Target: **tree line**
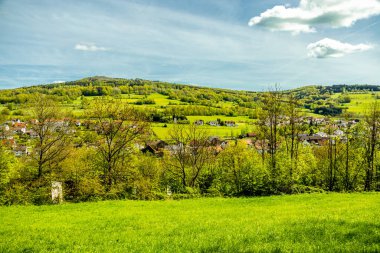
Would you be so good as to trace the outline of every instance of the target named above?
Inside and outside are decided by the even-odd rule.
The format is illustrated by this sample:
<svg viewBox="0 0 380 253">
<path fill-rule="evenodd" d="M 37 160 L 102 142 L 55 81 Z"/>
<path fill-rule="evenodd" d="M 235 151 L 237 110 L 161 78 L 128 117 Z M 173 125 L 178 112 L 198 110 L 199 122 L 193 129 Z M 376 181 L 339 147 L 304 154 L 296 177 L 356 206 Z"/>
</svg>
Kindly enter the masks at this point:
<svg viewBox="0 0 380 253">
<path fill-rule="evenodd" d="M 324 131 L 329 135 L 318 145 L 311 145 L 299 137 L 312 135 L 313 127 L 302 124 L 303 114 L 296 96 L 277 91 L 272 91 L 264 94 L 257 110 L 257 121 L 255 127 L 255 137 L 230 140 L 221 143 L 210 138 L 210 134 L 203 127 L 192 124 L 175 124 L 170 131 L 170 140 L 164 147 L 152 149 L 154 152 L 140 152 L 153 139 L 147 114 L 115 99 L 105 98 L 97 99 L 85 109 L 89 124 L 80 128 L 73 125 L 75 119 L 69 118 L 56 101 L 45 95 L 38 95 L 30 102 L 30 126 L 36 134 L 36 138 L 31 139 L 32 152 L 28 156 L 18 157 L 4 147 L 0 147 L 0 204 L 37 204 L 50 203 L 51 181 L 63 182 L 64 195 L 65 201 L 82 201 L 125 198 L 142 199 L 185 198 L 199 196 L 258 196 L 275 194 L 329 191 L 371 191 L 380 189 L 380 162 L 378 157 L 380 110 L 377 103 L 373 104 L 363 119 L 358 124 L 339 128 L 343 133 L 340 137 L 333 134 L 339 127 L 332 123 L 326 125 Z"/>
</svg>

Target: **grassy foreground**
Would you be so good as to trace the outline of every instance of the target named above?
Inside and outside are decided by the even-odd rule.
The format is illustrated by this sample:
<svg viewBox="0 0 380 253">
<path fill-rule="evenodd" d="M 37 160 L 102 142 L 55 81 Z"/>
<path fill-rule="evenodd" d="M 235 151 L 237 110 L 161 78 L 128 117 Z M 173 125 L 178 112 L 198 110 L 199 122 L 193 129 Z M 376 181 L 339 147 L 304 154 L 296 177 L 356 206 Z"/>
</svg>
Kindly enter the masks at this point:
<svg viewBox="0 0 380 253">
<path fill-rule="evenodd" d="M 57 206 L 22 206 L 0 207 L 0 252 L 184 252 L 300 252 L 380 252 L 380 194 L 373 193 L 365 194 L 353 193 L 355 194 L 319 194 L 237 199 L 212 198 L 175 201 L 110 201 L 94 203 L 68 204 Z"/>
</svg>

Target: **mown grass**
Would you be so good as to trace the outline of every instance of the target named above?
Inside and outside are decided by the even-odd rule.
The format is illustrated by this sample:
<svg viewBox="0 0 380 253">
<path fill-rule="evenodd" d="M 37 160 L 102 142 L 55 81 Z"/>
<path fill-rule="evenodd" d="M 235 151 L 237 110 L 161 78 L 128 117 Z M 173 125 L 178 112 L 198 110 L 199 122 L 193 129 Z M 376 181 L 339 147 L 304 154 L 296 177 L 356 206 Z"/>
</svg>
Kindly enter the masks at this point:
<svg viewBox="0 0 380 253">
<path fill-rule="evenodd" d="M 0 208 L 0 252 L 173 252 L 380 252 L 380 246 L 380 194 L 356 194 L 319 194 L 232 199 L 215 198 L 174 201 L 110 201 L 94 203 L 68 204 L 57 206 L 16 206 Z"/>
</svg>

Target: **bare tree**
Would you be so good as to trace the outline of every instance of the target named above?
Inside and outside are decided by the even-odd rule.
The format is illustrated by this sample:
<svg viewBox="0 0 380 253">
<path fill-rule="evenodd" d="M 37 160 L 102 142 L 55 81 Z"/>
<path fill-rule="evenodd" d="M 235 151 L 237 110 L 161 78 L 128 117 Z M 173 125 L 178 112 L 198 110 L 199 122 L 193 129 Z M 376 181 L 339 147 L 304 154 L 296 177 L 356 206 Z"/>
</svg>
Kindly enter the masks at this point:
<svg viewBox="0 0 380 253">
<path fill-rule="evenodd" d="M 106 186 L 106 190 L 110 190 L 112 186 L 118 179 L 117 170 L 123 163 L 127 162 L 126 159 L 133 149 L 132 146 L 137 139 L 145 134 L 149 127 L 148 123 L 144 119 L 143 115 L 127 104 L 121 104 L 111 100 L 101 99 L 94 102 L 93 106 L 90 112 L 90 116 L 94 122 L 95 131 L 97 132 L 98 136 L 95 145 L 99 153 L 103 167 L 103 181 Z"/>
<path fill-rule="evenodd" d="M 265 94 L 263 101 L 263 112 L 259 121 L 260 126 L 265 134 L 265 139 L 268 140 L 268 150 L 270 161 L 270 168 L 272 179 L 273 184 L 276 184 L 278 177 L 279 172 L 277 168 L 277 152 L 279 141 L 279 129 L 281 117 L 283 113 L 282 101 L 283 95 L 276 86 L 276 89 Z"/>
<path fill-rule="evenodd" d="M 378 103 L 376 102 L 371 105 L 370 110 L 365 119 L 367 126 L 367 133 L 365 149 L 366 153 L 366 160 L 367 164 L 365 172 L 365 178 L 364 191 L 368 191 L 372 190 L 372 186 L 374 178 L 376 174 L 375 167 L 375 161 L 376 151 L 378 144 L 380 112 Z"/>
<path fill-rule="evenodd" d="M 207 132 L 203 129 L 194 124 L 191 124 L 187 126 L 178 124 L 174 126 L 170 133 L 170 137 L 175 143 L 171 150 L 171 153 L 166 165 L 170 173 L 181 180 L 181 182 L 184 187 L 188 186 L 192 187 L 196 187 L 196 182 L 200 174 L 212 157 L 212 153 L 213 149 L 209 145 Z"/>
<path fill-rule="evenodd" d="M 41 178 L 47 168 L 57 164 L 63 160 L 64 160 L 68 153 L 67 149 L 69 141 L 68 135 L 70 130 L 69 120 L 63 118 L 63 112 L 57 103 L 44 95 L 36 95 L 35 99 L 32 101 L 31 108 L 32 121 L 31 122 L 31 130 L 35 132 L 37 136 L 36 140 L 34 143 L 34 149 L 31 157 L 36 162 L 38 171 L 37 174 L 37 178 Z"/>
<path fill-rule="evenodd" d="M 289 154 L 290 158 L 289 176 L 291 186 L 293 183 L 293 174 L 294 170 L 297 170 L 298 153 L 299 147 L 298 135 L 300 134 L 301 130 L 301 112 L 299 108 L 299 103 L 297 99 L 294 95 L 295 94 L 291 94 L 287 97 L 286 101 L 285 110 L 285 114 L 287 117 L 288 122 L 284 126 L 285 133 L 285 137 L 287 152 Z"/>
</svg>

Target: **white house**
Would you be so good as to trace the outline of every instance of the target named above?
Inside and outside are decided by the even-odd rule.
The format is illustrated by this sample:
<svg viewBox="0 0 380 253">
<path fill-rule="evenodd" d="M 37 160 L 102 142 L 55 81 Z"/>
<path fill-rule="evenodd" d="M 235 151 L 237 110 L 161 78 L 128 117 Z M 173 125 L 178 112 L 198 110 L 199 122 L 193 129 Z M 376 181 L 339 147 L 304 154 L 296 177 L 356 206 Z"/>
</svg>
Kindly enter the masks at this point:
<svg viewBox="0 0 380 253">
<path fill-rule="evenodd" d="M 211 126 L 219 126 L 218 121 L 210 121 L 207 123 Z"/>
</svg>

